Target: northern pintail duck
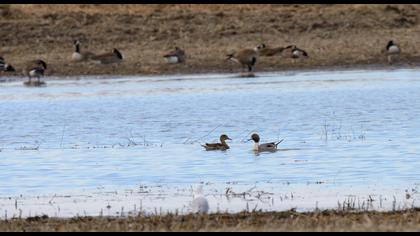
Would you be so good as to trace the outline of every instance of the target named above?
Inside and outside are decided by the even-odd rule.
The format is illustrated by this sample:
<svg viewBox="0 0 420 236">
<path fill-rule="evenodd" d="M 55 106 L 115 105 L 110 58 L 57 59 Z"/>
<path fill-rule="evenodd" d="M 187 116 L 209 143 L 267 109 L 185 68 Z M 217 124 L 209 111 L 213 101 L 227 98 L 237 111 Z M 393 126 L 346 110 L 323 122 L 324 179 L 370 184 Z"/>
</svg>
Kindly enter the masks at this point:
<svg viewBox="0 0 420 236">
<path fill-rule="evenodd" d="M 114 48 L 112 52 L 93 56 L 90 58 L 94 61 L 95 61 L 100 64 L 107 64 L 118 63 L 122 62 L 124 58 L 121 52 L 115 48 Z"/>
<path fill-rule="evenodd" d="M 95 56 L 95 54 L 91 52 L 81 52 L 80 48 L 80 44 L 81 44 L 79 40 L 75 40 L 73 43 L 75 50 L 72 54 L 71 59 L 73 62 L 77 62 L 89 60 L 91 58 Z"/>
<path fill-rule="evenodd" d="M 23 70 L 23 75 L 28 76 L 29 80 L 23 83 L 26 85 L 29 86 L 40 86 L 45 85 L 45 82 L 41 81 L 40 82 L 40 78 L 44 76 L 45 70 L 47 69 L 47 65 L 45 61 L 38 59 L 36 60 L 30 61 L 26 63 L 26 65 Z M 33 77 L 37 78 L 37 81 L 32 81 Z"/>
<path fill-rule="evenodd" d="M 259 55 L 259 51 L 266 47 L 262 44 L 252 49 L 243 49 L 237 52 L 230 54 L 227 55 L 227 60 L 235 62 L 241 65 L 243 71 L 247 68 L 248 68 L 248 72 L 252 72 L 255 65 L 257 61 L 257 59 Z"/>
<path fill-rule="evenodd" d="M 171 51 L 164 55 L 164 57 L 168 63 L 181 63 L 185 62 L 186 57 L 185 52 L 185 51 L 177 47 L 175 47 L 175 50 Z"/>
<path fill-rule="evenodd" d="M 260 142 L 260 138 L 258 134 L 254 133 L 249 140 L 253 140 L 254 141 L 254 145 L 253 150 L 257 152 L 266 152 L 264 151 L 273 152 L 277 150 L 277 148 L 278 144 L 282 142 L 284 140 L 281 140 L 278 142 L 265 143 L 261 144 L 258 142 Z"/>
<path fill-rule="evenodd" d="M 0 57 L 0 71 L 9 72 L 14 72 L 16 71 L 14 67 L 9 64 L 6 63 L 4 58 L 2 57 Z"/>
<path fill-rule="evenodd" d="M 399 54 L 401 51 L 399 45 L 395 44 L 393 40 L 390 40 L 387 45 L 386 48 L 387 57 L 389 65 L 390 64 L 392 64 L 392 56 L 395 55 Z"/>
<path fill-rule="evenodd" d="M 201 145 L 208 151 L 215 150 L 226 150 L 230 148 L 226 142 L 226 140 L 231 140 L 227 135 L 223 134 L 220 137 L 220 139 L 221 143 L 206 143 L 205 145 Z"/>
</svg>

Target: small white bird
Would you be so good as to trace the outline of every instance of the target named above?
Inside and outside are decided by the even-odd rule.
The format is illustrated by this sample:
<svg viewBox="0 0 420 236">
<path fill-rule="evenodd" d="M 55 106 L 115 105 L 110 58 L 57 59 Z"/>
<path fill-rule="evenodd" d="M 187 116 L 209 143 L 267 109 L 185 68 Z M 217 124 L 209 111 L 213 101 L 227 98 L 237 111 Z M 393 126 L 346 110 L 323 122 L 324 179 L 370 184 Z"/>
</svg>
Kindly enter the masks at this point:
<svg viewBox="0 0 420 236">
<path fill-rule="evenodd" d="M 203 186 L 201 185 L 199 185 L 194 192 L 193 196 L 193 200 L 191 203 L 192 212 L 194 213 L 201 214 L 207 214 L 209 210 L 209 206 L 208 201 L 203 194 Z"/>
</svg>

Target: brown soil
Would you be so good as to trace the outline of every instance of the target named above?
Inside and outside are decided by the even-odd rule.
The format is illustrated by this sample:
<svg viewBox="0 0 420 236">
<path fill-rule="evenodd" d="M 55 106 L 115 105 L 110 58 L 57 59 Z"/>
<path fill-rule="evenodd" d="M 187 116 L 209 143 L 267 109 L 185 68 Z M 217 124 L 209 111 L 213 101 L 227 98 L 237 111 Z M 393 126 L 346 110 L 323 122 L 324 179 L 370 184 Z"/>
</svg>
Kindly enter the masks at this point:
<svg viewBox="0 0 420 236">
<path fill-rule="evenodd" d="M 420 5 L 336 5 L 332 4 L 310 5 L 163 5 L 156 4 L 142 5 L 4 5 L 0 6 L 1 41 L 0 54 L 19 71 L 27 60 L 39 58 L 45 60 L 49 65 L 46 75 L 98 75 L 113 74 L 117 75 L 225 72 L 240 72 L 240 66 L 225 61 L 225 55 L 241 48 L 251 48 L 262 42 L 273 47 L 294 44 L 308 52 L 310 58 L 293 63 L 292 59 L 277 57 L 260 57 L 257 63 L 256 72 L 266 71 L 383 66 L 387 66 L 386 57 L 382 52 L 388 40 L 393 39 L 400 44 L 402 51 L 394 66 L 415 66 L 420 59 L 420 26 L 419 21 Z M 97 65 L 91 62 L 83 63 L 70 63 L 70 56 L 73 51 L 73 39 L 80 39 L 82 50 L 87 50 L 97 53 L 111 52 L 114 47 L 122 51 L 126 58 L 124 62 L 117 65 Z M 167 65 L 162 57 L 168 50 L 172 50 L 176 45 L 185 50 L 188 56 L 185 64 Z"/>
<path fill-rule="evenodd" d="M 293 211 L 281 212 L 273 212 L 263 213 L 259 212 L 230 214 L 192 215 L 181 216 L 177 215 L 119 218 L 95 217 L 86 217 L 67 219 L 62 219 L 43 217 L 34 217 L 23 220 L 17 219 L 5 221 L 0 221 L 0 231 L 119 231 L 420 231 L 420 211 L 416 210 L 407 210 L 384 213 L 374 212 L 365 212 L 357 213 L 329 211 L 314 213 L 297 213 Z"/>
</svg>

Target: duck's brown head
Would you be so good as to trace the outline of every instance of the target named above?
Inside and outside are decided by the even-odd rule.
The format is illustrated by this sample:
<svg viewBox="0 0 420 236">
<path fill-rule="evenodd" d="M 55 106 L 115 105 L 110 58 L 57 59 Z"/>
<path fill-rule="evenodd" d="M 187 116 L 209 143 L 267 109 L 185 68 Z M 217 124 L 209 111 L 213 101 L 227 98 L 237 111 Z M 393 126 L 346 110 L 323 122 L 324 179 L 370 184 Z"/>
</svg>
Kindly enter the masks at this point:
<svg viewBox="0 0 420 236">
<path fill-rule="evenodd" d="M 251 135 L 251 140 L 252 140 L 257 143 L 259 143 L 260 139 L 259 135 L 255 133 Z"/>
<path fill-rule="evenodd" d="M 231 140 L 226 134 L 222 134 L 220 137 L 220 141 L 223 142 L 227 140 Z"/>
</svg>

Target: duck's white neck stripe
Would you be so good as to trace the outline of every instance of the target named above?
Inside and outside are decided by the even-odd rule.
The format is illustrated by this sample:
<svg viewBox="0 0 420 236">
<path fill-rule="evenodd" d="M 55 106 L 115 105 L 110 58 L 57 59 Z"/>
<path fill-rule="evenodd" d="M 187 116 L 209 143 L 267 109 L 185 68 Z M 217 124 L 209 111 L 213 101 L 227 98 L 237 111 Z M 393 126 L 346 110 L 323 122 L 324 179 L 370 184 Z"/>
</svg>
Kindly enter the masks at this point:
<svg viewBox="0 0 420 236">
<path fill-rule="evenodd" d="M 259 142 L 254 142 L 254 146 L 253 149 L 254 151 L 258 151 L 259 149 Z"/>
</svg>

